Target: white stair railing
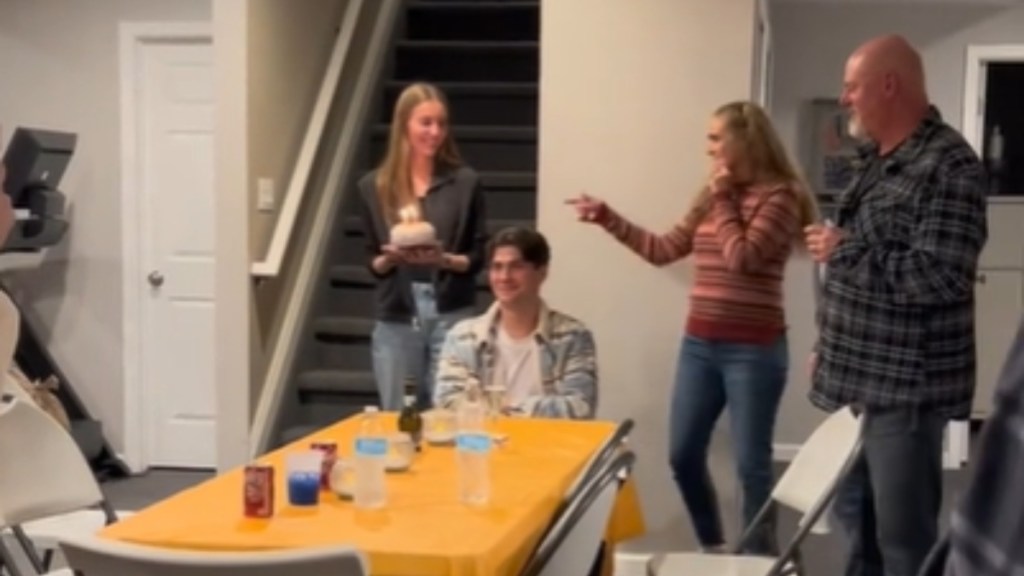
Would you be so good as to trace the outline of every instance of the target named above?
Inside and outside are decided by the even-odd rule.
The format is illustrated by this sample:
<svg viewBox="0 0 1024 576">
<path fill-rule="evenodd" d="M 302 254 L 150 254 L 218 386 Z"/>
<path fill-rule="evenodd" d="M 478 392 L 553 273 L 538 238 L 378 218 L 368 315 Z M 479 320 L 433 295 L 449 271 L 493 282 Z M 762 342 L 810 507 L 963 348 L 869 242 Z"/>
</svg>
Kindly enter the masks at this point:
<svg viewBox="0 0 1024 576">
<path fill-rule="evenodd" d="M 291 176 L 266 254 L 262 260 L 254 262 L 251 266 L 251 275 L 257 278 L 273 278 L 279 275 L 288 246 L 293 237 L 300 208 L 308 188 L 314 160 L 322 144 L 329 113 L 339 86 L 340 77 L 352 45 L 364 0 L 349 0 L 341 21 L 335 43 Z"/>
<path fill-rule="evenodd" d="M 288 221 L 278 221 L 283 245 L 275 249 L 276 230 L 267 259 L 253 265 L 252 276 L 260 278 L 278 274 L 302 204 L 302 195 L 309 182 L 313 159 L 322 142 L 328 112 L 341 116 L 341 127 L 334 152 L 328 163 L 327 174 L 310 222 L 302 224 L 309 227 L 307 246 L 295 246 L 292 252 L 300 260 L 290 294 L 283 300 L 279 327 L 269 345 L 269 359 L 250 434 L 250 457 L 257 457 L 271 446 L 284 395 L 292 391 L 289 386 L 297 353 L 302 341 L 301 334 L 310 311 L 321 266 L 344 189 L 341 183 L 353 180 L 353 158 L 361 143 L 360 138 L 369 107 L 402 0 L 370 0 L 364 3 L 372 10 L 372 17 L 359 14 L 365 0 L 349 0 L 340 31 L 300 155 L 281 214 L 283 220 L 289 201 L 293 203 Z M 355 61 L 349 56 L 358 26 L 373 26 L 369 41 L 362 48 L 363 61 Z M 336 103 L 335 95 L 347 66 L 358 71 L 348 98 Z M 308 152 L 310 157 L 302 158 Z"/>
</svg>

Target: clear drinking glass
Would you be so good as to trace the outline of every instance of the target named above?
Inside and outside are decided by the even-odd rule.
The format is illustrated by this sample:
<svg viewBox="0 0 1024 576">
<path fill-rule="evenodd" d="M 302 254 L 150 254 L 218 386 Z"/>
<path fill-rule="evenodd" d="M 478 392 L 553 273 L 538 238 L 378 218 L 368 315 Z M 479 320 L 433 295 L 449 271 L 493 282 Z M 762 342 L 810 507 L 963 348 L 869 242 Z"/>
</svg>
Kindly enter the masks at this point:
<svg viewBox="0 0 1024 576">
<path fill-rule="evenodd" d="M 286 466 L 289 503 L 293 506 L 315 506 L 319 501 L 319 494 L 322 469 L 323 452 L 316 450 L 311 450 L 298 453 L 288 454 L 286 458 Z"/>
<path fill-rule="evenodd" d="M 502 414 L 507 390 L 506 386 L 502 384 L 492 383 L 484 388 L 484 395 L 488 408 L 489 418 L 493 421 L 499 418 Z"/>
</svg>

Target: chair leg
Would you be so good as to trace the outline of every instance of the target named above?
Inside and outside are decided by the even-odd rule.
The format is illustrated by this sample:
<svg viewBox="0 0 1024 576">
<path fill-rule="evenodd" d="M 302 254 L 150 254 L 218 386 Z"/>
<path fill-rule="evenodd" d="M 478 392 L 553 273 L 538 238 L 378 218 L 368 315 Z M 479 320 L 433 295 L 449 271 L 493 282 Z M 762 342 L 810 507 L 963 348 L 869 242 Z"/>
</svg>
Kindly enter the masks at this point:
<svg viewBox="0 0 1024 576">
<path fill-rule="evenodd" d="M 47 571 L 38 555 L 35 545 L 20 526 L 15 526 L 11 528 L 14 534 L 30 563 L 37 574 L 43 574 Z"/>
<path fill-rule="evenodd" d="M 657 576 L 664 558 L 662 554 L 656 554 L 651 556 L 646 565 L 646 572 L 647 576 Z"/>
<path fill-rule="evenodd" d="M 11 576 L 22 576 L 13 557 L 5 544 L 0 539 L 0 568 L 5 569 L 6 570 L 0 570 L 0 572 L 6 571 Z"/>
<path fill-rule="evenodd" d="M 791 559 L 792 564 L 794 569 L 794 573 L 798 576 L 805 576 L 806 573 L 804 569 L 804 565 L 801 550 L 798 548 L 793 551 Z"/>
<path fill-rule="evenodd" d="M 42 560 L 44 569 L 45 572 L 49 572 L 51 567 L 54 553 L 54 549 L 46 549 L 44 551 Z"/>
</svg>

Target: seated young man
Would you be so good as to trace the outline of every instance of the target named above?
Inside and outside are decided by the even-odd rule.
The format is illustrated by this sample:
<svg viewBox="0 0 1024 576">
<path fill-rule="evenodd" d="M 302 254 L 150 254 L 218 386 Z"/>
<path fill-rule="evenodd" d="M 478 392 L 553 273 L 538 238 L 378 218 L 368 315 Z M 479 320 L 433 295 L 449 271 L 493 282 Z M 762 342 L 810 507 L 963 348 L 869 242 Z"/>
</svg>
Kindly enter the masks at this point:
<svg viewBox="0 0 1024 576">
<path fill-rule="evenodd" d="M 440 358 L 434 402 L 437 407 L 455 408 L 464 396 L 469 385 L 480 385 L 484 391 L 495 390 L 504 395 L 503 410 L 508 414 L 552 418 L 589 419 L 594 418 L 597 402 L 597 373 L 594 342 L 591 332 L 578 320 L 547 307 L 539 293 L 546 278 L 550 256 L 550 248 L 544 236 L 532 230 L 514 227 L 499 231 L 488 244 L 489 282 L 496 301 L 484 315 L 458 322 L 448 334 Z"/>
</svg>

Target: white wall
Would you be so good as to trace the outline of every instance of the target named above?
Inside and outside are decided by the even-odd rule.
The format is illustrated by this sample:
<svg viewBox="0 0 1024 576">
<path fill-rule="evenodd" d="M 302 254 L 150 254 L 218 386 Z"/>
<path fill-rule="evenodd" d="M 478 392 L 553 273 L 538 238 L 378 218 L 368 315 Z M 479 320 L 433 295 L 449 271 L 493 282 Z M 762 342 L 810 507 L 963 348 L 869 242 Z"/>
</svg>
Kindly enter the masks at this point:
<svg viewBox="0 0 1024 576">
<path fill-rule="evenodd" d="M 249 0 L 213 0 L 214 51 L 217 106 L 215 112 L 216 133 L 214 138 L 217 242 L 215 333 L 217 348 L 215 363 L 217 418 L 217 466 L 221 472 L 243 463 L 247 455 L 250 420 L 250 363 L 256 335 L 251 326 L 254 310 L 249 273 L 250 254 L 249 219 L 238 215 L 249 215 L 249 117 L 248 78 Z"/>
<path fill-rule="evenodd" d="M 90 411 L 102 420 L 116 451 L 124 447 L 123 413 L 121 241 L 120 218 L 120 128 L 118 23 L 122 21 L 210 21 L 210 0 L 87 0 L 5 0 L 0 5 L 0 115 L 5 141 L 18 124 L 79 133 L 78 148 L 61 187 L 69 197 L 72 226 L 63 245 L 49 253 L 48 262 L 38 272 L 18 274 L 13 280 L 20 302 L 29 304 L 28 312 L 44 332 L 50 349 Z"/>
<path fill-rule="evenodd" d="M 321 85 L 347 0 L 307 0 L 288 2 L 280 0 L 248 0 L 248 35 L 246 57 L 248 72 L 248 179 L 250 224 L 249 235 L 252 261 L 258 261 L 266 256 L 302 140 L 305 136 L 311 111 Z M 253 372 L 251 400 L 255 403 L 260 394 L 267 355 L 282 303 L 290 294 L 286 288 L 287 281 L 296 274 L 296 250 L 288 250 L 280 276 L 266 280 L 254 294 L 253 327 L 255 340 L 251 364 Z M 270 178 L 275 184 L 277 209 L 269 213 L 257 211 L 257 183 L 258 178 Z M 300 218 L 291 245 L 298 247 L 303 223 Z M 316 195 L 316 190 L 306 190 L 307 206 Z"/>
<path fill-rule="evenodd" d="M 561 0 L 542 3 L 539 207 L 539 225 L 552 244 L 554 262 L 545 293 L 551 303 L 585 320 L 596 333 L 601 383 L 601 418 L 634 417 L 638 426 L 631 440 L 639 456 L 638 475 L 648 526 L 655 529 L 682 515 L 682 504 L 671 481 L 667 462 L 667 406 L 691 280 L 687 264 L 658 270 L 641 262 L 599 230 L 576 222 L 562 200 L 584 189 L 603 198 L 631 218 L 655 229 L 666 229 L 681 216 L 705 173 L 704 136 L 708 117 L 718 104 L 750 95 L 754 0 Z"/>
<path fill-rule="evenodd" d="M 988 6 L 897 4 L 820 4 L 801 2 L 778 2 L 771 6 L 772 31 L 775 48 L 771 103 L 773 118 L 789 148 L 804 157 L 806 142 L 799 137 L 803 130 L 802 105 L 806 100 L 822 97 L 839 97 L 843 68 L 847 55 L 862 42 L 874 36 L 889 33 L 902 33 L 922 52 L 932 101 L 950 124 L 959 128 L 962 122 L 966 46 L 970 44 L 1024 43 L 1024 8 L 1007 9 Z M 822 413 L 811 406 L 806 398 L 809 380 L 804 363 L 814 339 L 813 315 L 808 303 L 813 301 L 811 267 L 805 259 L 790 264 L 787 276 L 786 297 L 790 328 L 791 359 L 794 363 L 789 386 L 780 414 L 776 438 L 781 443 L 800 443 L 822 418 Z"/>
<path fill-rule="evenodd" d="M 218 347 L 216 371 L 218 408 L 218 468 L 224 470 L 241 464 L 248 458 L 251 417 L 263 383 L 265 346 L 276 321 L 288 274 L 295 274 L 294 261 L 285 263 L 281 276 L 255 288 L 249 273 L 250 263 L 263 257 L 273 231 L 302 137 L 333 46 L 346 0 L 304 0 L 298 3 L 281 0 L 213 0 L 218 109 L 216 143 L 218 252 L 216 332 Z M 256 211 L 256 181 L 266 176 L 275 182 L 277 208 L 269 213 Z"/>
</svg>

